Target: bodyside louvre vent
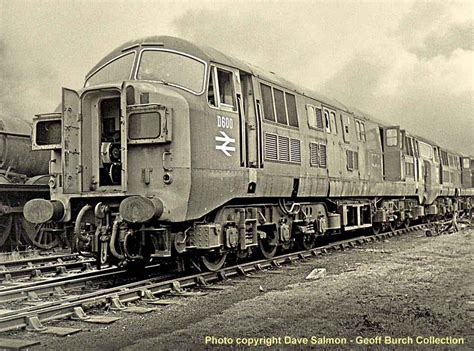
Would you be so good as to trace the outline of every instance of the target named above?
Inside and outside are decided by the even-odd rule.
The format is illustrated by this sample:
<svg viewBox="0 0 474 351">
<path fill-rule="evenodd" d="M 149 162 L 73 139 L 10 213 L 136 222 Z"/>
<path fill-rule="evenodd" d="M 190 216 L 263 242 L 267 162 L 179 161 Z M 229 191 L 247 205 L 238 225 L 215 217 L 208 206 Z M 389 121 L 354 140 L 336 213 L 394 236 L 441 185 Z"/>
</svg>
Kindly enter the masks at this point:
<svg viewBox="0 0 474 351">
<path fill-rule="evenodd" d="M 319 148 L 317 143 L 312 143 L 311 141 L 310 146 L 310 166 L 314 167 L 318 167 L 319 165 Z"/>
<path fill-rule="evenodd" d="M 289 163 L 301 163 L 301 148 L 299 139 L 291 138 L 284 136 L 280 136 L 276 134 L 265 132 L 265 159 L 269 161 L 279 161 Z"/>
<path fill-rule="evenodd" d="M 326 168 L 327 166 L 327 160 L 326 149 L 326 145 L 322 144 L 320 144 L 319 147 L 319 163 L 321 168 Z"/>
<path fill-rule="evenodd" d="M 290 162 L 295 163 L 301 163 L 301 153 L 300 140 L 298 139 L 291 138 L 290 141 Z"/>
<path fill-rule="evenodd" d="M 274 160 L 274 161 L 278 160 L 278 154 L 277 135 L 269 133 L 265 133 L 265 159 L 268 160 Z"/>
<path fill-rule="evenodd" d="M 353 170 L 358 170 L 359 168 L 358 152 L 353 151 L 349 150 L 346 150 L 347 160 L 347 169 L 352 171 Z"/>
<path fill-rule="evenodd" d="M 280 136 L 278 136 L 278 159 L 279 161 L 288 162 L 290 161 L 290 152 L 289 147 L 290 149 L 289 139 L 288 137 Z"/>
<path fill-rule="evenodd" d="M 353 151 L 349 150 L 346 150 L 347 165 L 347 169 L 349 170 L 353 170 L 354 169 L 353 158 Z"/>
</svg>

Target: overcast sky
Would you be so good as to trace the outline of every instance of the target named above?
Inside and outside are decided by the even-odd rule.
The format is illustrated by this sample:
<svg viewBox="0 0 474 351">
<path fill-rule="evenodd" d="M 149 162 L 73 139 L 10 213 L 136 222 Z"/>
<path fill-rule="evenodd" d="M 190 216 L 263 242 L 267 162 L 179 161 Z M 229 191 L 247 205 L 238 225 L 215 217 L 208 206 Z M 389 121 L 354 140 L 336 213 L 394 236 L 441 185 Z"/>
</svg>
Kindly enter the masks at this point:
<svg viewBox="0 0 474 351">
<path fill-rule="evenodd" d="M 24 1 L 0 0 L 0 112 L 30 119 L 35 113 L 52 112 L 61 100 L 61 87 L 80 88 L 83 83 L 84 76 L 100 58 L 117 46 L 133 38 L 164 34 L 178 36 L 211 46 L 278 74 L 298 84 L 323 93 L 369 113 L 390 124 L 400 125 L 416 134 L 435 140 L 452 149 L 474 155 L 474 82 L 473 25 L 474 2 L 356 1 L 323 1 L 319 2 L 279 1 L 176 2 L 158 1 Z"/>
</svg>

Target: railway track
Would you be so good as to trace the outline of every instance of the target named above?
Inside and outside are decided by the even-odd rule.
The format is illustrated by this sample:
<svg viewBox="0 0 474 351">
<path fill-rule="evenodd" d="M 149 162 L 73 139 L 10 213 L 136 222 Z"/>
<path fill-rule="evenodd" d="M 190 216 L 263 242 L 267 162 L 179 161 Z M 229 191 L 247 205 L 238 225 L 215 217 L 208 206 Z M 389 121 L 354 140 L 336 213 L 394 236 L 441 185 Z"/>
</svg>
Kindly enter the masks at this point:
<svg viewBox="0 0 474 351">
<path fill-rule="evenodd" d="M 289 253 L 272 258 L 243 263 L 224 268 L 216 272 L 205 272 L 189 275 L 169 274 L 127 282 L 123 279 L 120 283 L 116 282 L 126 276 L 127 272 L 123 269 L 111 267 L 101 271 L 90 272 L 82 276 L 61 277 L 54 281 L 37 282 L 29 286 L 11 287 L 4 287 L 0 292 L 0 309 L 5 302 L 24 301 L 26 305 L 22 305 L 17 309 L 0 311 L 0 331 L 6 331 L 25 328 L 28 330 L 54 333 L 55 327 L 47 327 L 42 324 L 54 320 L 69 318 L 92 323 L 112 323 L 114 318 L 99 316 L 90 316 L 84 312 L 90 308 L 107 306 L 111 309 L 124 310 L 128 312 L 144 313 L 156 309 L 155 305 L 160 305 L 172 303 L 167 299 L 163 299 L 164 296 L 186 296 L 198 294 L 202 294 L 202 290 L 213 289 L 220 289 L 212 284 L 234 277 L 244 277 L 262 270 L 304 260 L 331 252 L 344 250 L 408 233 L 433 228 L 433 225 L 423 224 L 374 235 L 346 239 L 308 250 Z M 105 282 L 111 279 L 116 283 L 109 287 L 96 289 L 85 289 L 96 282 Z M 148 307 L 127 307 L 127 303 L 144 303 Z M 61 332 L 66 335 L 77 331 L 77 329 L 66 330 L 62 327 Z M 156 266 L 147 268 L 151 271 L 157 267 Z"/>
<path fill-rule="evenodd" d="M 9 283 L 22 282 L 22 279 L 29 278 L 35 279 L 40 278 L 46 275 L 57 274 L 63 274 L 72 273 L 72 271 L 88 270 L 95 260 L 89 258 L 85 258 L 77 254 L 63 254 L 61 255 L 56 255 L 30 258 L 0 263 L 0 280 L 4 283 Z"/>
</svg>

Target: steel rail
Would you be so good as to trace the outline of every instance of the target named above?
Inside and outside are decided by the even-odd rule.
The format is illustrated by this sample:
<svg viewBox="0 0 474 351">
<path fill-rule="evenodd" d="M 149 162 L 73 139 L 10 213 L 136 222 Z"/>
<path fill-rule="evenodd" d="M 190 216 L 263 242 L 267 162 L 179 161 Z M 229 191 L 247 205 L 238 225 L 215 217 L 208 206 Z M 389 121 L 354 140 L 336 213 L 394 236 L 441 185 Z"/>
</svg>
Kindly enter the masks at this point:
<svg viewBox="0 0 474 351">
<path fill-rule="evenodd" d="M 109 301 L 130 302 L 146 298 L 151 298 L 185 288 L 197 287 L 235 276 L 244 276 L 252 272 L 257 272 L 268 267 L 277 267 L 283 264 L 321 255 L 333 251 L 341 250 L 399 235 L 428 227 L 427 223 L 399 230 L 343 240 L 307 250 L 289 253 L 269 259 L 263 259 L 224 268 L 216 272 L 204 272 L 187 276 L 175 277 L 166 281 L 161 277 L 142 280 L 127 284 L 92 292 L 77 296 L 71 296 L 59 301 L 46 302 L 40 305 L 10 312 L 0 315 L 0 331 L 5 331 L 27 327 L 30 318 L 35 317 L 41 322 L 66 318 L 77 314 L 77 308 Z"/>
<path fill-rule="evenodd" d="M 78 288 L 86 285 L 98 280 L 115 277 L 119 277 L 128 273 L 125 269 L 121 269 L 113 266 L 100 270 L 91 270 L 80 273 L 59 276 L 48 279 L 41 279 L 25 283 L 20 283 L 8 286 L 4 286 L 0 291 L 0 303 L 4 303 L 23 300 L 27 299 L 34 294 L 38 295 L 51 295 L 56 294 L 59 288 L 64 290 Z"/>
<path fill-rule="evenodd" d="M 11 283 L 13 278 L 15 279 L 31 277 L 33 278 L 42 276 L 44 274 L 59 273 L 71 273 L 67 270 L 75 270 L 83 268 L 88 264 L 94 264 L 95 260 L 91 258 L 82 258 L 74 260 L 74 259 L 64 261 L 62 260 L 53 260 L 48 263 L 44 263 L 40 265 L 29 265 L 26 267 L 16 268 L 0 271 L 0 281 Z"/>
<path fill-rule="evenodd" d="M 45 256 L 27 258 L 23 258 L 18 260 L 13 260 L 0 262 L 0 269 L 3 271 L 7 270 L 11 267 L 21 267 L 30 265 L 34 265 L 45 264 L 59 260 L 67 260 L 76 259 L 80 256 L 75 253 L 67 253 L 69 254 L 64 254 Z"/>
</svg>

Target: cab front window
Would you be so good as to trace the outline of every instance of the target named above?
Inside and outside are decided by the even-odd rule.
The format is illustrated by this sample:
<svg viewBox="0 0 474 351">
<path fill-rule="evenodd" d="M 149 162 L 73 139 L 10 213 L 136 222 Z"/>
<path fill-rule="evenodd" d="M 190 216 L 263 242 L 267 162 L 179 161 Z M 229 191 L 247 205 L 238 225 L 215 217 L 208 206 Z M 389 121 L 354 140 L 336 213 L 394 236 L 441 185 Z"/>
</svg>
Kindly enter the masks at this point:
<svg viewBox="0 0 474 351">
<path fill-rule="evenodd" d="M 182 88 L 196 94 L 202 93 L 204 89 L 204 81 L 206 69 L 205 62 L 184 54 L 162 50 L 155 50 L 149 49 L 142 52 L 137 75 L 137 80 L 151 80 L 160 82 L 164 84 L 175 86 Z"/>
<path fill-rule="evenodd" d="M 133 52 L 120 56 L 110 61 L 90 75 L 87 80 L 85 85 L 86 87 L 95 85 L 100 84 L 121 81 L 130 79 L 135 54 L 136 53 Z"/>
</svg>

